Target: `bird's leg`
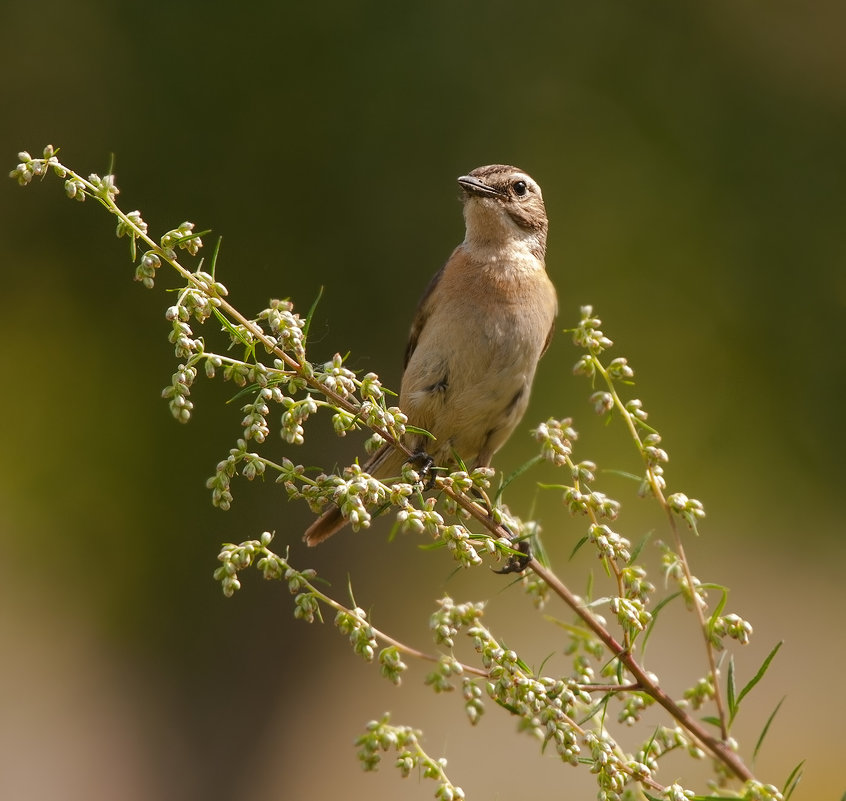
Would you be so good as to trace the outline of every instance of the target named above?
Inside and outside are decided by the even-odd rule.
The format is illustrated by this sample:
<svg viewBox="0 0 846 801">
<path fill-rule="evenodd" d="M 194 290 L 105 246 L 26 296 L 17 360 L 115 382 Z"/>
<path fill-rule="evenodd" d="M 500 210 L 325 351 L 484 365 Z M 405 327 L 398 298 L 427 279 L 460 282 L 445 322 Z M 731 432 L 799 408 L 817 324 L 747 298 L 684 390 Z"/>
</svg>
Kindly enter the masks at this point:
<svg viewBox="0 0 846 801">
<path fill-rule="evenodd" d="M 410 456 L 405 464 L 411 465 L 420 475 L 423 485 L 423 491 L 425 492 L 434 488 L 435 483 L 437 476 L 437 470 L 433 459 L 425 450 L 421 449 Z"/>
<path fill-rule="evenodd" d="M 516 552 L 509 555 L 503 568 L 499 570 L 492 571 L 498 574 L 520 573 L 524 571 L 533 557 L 529 540 L 524 538 L 515 543 L 513 533 L 503 522 L 499 525 L 507 532 L 510 539 Z"/>
</svg>

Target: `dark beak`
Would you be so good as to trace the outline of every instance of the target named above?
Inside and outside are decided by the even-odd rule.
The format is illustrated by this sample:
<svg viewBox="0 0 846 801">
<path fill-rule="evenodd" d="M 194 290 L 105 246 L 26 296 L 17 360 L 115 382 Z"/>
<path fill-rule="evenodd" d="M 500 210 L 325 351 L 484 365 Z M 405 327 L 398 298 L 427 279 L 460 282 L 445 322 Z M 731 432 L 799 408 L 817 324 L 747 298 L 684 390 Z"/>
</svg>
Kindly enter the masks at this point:
<svg viewBox="0 0 846 801">
<path fill-rule="evenodd" d="M 483 196 L 500 196 L 503 194 L 500 191 L 486 184 L 478 178 L 468 175 L 462 176 L 457 179 L 461 187 L 469 194 Z"/>
</svg>

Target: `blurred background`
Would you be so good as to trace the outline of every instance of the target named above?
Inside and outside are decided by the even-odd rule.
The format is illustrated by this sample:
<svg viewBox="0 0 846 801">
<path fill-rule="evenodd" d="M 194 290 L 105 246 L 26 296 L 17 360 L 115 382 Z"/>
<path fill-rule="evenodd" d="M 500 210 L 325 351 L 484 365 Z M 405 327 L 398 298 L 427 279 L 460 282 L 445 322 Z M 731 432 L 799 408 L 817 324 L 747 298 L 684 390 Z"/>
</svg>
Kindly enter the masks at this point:
<svg viewBox="0 0 846 801">
<path fill-rule="evenodd" d="M 843 703 L 837 665 L 843 663 L 843 449 L 846 155 L 846 8 L 840 2 L 578 3 L 341 3 L 47 2 L 3 5 L 0 151 L 10 171 L 19 150 L 61 145 L 63 160 L 82 174 L 107 172 L 112 153 L 124 210 L 140 209 L 156 236 L 188 219 L 224 238 L 217 270 L 240 310 L 256 314 L 271 297 L 291 297 L 303 313 L 325 286 L 312 331 L 313 360 L 351 351 L 349 363 L 397 387 L 408 326 L 420 292 L 464 233 L 455 177 L 491 161 L 518 164 L 542 184 L 551 221 L 548 268 L 560 294 L 560 329 L 575 325 L 581 304 L 591 303 L 637 374 L 636 388 L 670 455 L 668 486 L 703 500 L 708 513 L 700 538 L 686 541 L 696 575 L 731 587 L 728 608 L 753 621 L 754 641 L 735 653 L 740 684 L 749 679 L 777 640 L 786 641 L 770 673 L 745 703 L 735 729 L 747 760 L 770 711 L 787 696 L 755 764 L 761 778 L 780 785 L 799 759 L 808 759 L 796 800 L 841 797 Z M 352 744 L 369 720 L 391 710 L 394 722 L 422 727 L 428 752 L 447 757 L 452 778 L 474 799 L 595 798 L 592 776 L 563 766 L 494 708 L 471 731 L 458 696 L 433 696 L 416 664 L 398 691 L 357 658 L 332 626 L 294 622 L 288 591 L 247 573 L 241 593 L 226 601 L 211 578 L 220 542 L 249 539 L 270 528 L 297 567 L 315 567 L 342 600 L 349 582 L 376 625 L 429 650 L 428 615 L 444 591 L 459 601 L 489 599 L 487 623 L 530 661 L 566 668 L 561 631 L 536 616 L 520 588 L 484 569 L 454 574 L 450 557 L 406 535 L 389 544 L 387 521 L 307 552 L 299 538 L 311 515 L 272 486 L 236 482 L 231 512 L 213 510 L 203 483 L 240 433 L 232 386 L 198 381 L 193 423 L 177 425 L 159 395 L 175 367 L 164 314 L 174 281 L 164 270 L 152 293 L 133 282 L 126 242 L 113 238 L 114 222 L 95 203 L 69 204 L 54 177 L 23 191 L 10 180 L 0 187 L 0 233 L 3 460 L 0 464 L 0 798 L 244 801 L 302 798 L 431 799 L 432 782 L 400 778 L 389 759 L 377 775 L 360 771 Z M 618 422 L 606 428 L 592 416 L 589 383 L 570 374 L 577 352 L 561 332 L 541 364 L 528 417 L 494 464 L 507 473 L 534 453 L 529 428 L 550 416 L 572 416 L 581 436 L 576 454 L 606 469 L 637 470 L 638 461 Z M 564 513 L 557 493 L 537 491 L 537 481 L 562 481 L 550 468 L 529 474 L 507 497 L 515 514 L 540 517 L 557 571 L 580 592 L 597 564 L 586 551 L 567 561 L 585 526 Z M 691 619 L 680 612 L 650 647 L 650 663 L 677 696 L 705 669 Z M 363 438 L 335 439 L 327 418 L 315 420 L 301 449 L 271 442 L 267 453 L 325 466 L 355 458 Z M 603 473 L 598 487 L 624 502 L 618 529 L 631 539 L 666 536 L 663 518 L 622 479 Z M 661 778 L 706 776 L 680 759 Z M 647 546 L 658 583 L 657 548 Z M 549 615 L 570 617 L 553 601 Z"/>
</svg>

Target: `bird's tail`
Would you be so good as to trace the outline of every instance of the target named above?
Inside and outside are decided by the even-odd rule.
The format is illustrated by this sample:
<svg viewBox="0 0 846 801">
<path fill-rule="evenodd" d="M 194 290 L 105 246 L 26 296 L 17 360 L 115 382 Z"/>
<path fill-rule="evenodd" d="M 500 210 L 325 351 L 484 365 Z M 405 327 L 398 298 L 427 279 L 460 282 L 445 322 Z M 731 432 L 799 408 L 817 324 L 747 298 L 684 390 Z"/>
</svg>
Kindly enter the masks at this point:
<svg viewBox="0 0 846 801">
<path fill-rule="evenodd" d="M 309 526 L 304 535 L 303 540 L 311 547 L 318 545 L 344 527 L 348 522 L 337 505 L 333 504 L 325 511 Z M 399 474 L 406 459 L 405 455 L 387 442 L 379 448 L 362 467 L 363 471 L 377 478 L 381 478 Z"/>
<path fill-rule="evenodd" d="M 313 547 L 319 544 L 331 536 L 346 525 L 348 521 L 343 517 L 339 507 L 333 504 L 314 521 L 305 532 L 303 539 L 309 547 Z"/>
</svg>

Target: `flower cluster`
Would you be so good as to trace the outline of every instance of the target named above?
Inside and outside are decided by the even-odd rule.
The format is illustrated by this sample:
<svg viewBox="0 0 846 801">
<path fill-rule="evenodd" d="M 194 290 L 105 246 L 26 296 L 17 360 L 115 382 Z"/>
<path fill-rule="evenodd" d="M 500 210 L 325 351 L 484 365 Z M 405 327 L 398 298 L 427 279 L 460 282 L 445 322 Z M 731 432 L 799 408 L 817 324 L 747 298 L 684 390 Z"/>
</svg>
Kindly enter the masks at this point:
<svg viewBox="0 0 846 801">
<path fill-rule="evenodd" d="M 460 630 L 475 625 L 480 619 L 484 612 L 484 603 L 472 603 L 456 604 L 450 596 L 445 596 L 438 601 L 438 610 L 430 617 L 430 625 L 436 644 L 452 649 L 455 645 L 455 638 Z"/>
<path fill-rule="evenodd" d="M 577 764 L 581 749 L 579 743 L 581 730 L 574 720 L 575 716 L 586 709 L 590 703 L 590 696 L 574 681 L 534 675 L 513 650 L 504 648 L 483 625 L 477 623 L 467 628 L 467 635 L 471 637 L 484 665 L 489 672 L 485 687 L 491 699 L 511 710 L 521 718 L 521 728 L 534 734 L 546 744 L 551 743 L 562 760 L 573 765 Z"/>
<path fill-rule="evenodd" d="M 60 164 L 56 155 L 58 151 L 51 145 L 47 145 L 43 151 L 43 158 L 33 158 L 28 151 L 22 151 L 17 154 L 19 162 L 15 168 L 8 175 L 22 186 L 28 185 L 34 177 L 43 177 L 47 172 L 48 168 L 52 169 L 59 178 L 64 178 L 67 174 L 65 168 Z"/>
<path fill-rule="evenodd" d="M 565 464 L 572 452 L 572 443 L 577 437 L 577 433 L 572 427 L 572 420 L 568 418 L 560 421 L 550 417 L 546 422 L 541 424 L 531 432 L 534 437 L 541 445 L 541 457 L 559 466 Z"/>
<path fill-rule="evenodd" d="M 339 610 L 335 618 L 335 625 L 342 634 L 348 635 L 354 651 L 368 661 L 372 661 L 376 652 L 377 644 L 372 627 L 368 624 L 366 612 L 362 609 L 357 607 L 352 610 Z"/>
<path fill-rule="evenodd" d="M 358 755 L 364 769 L 368 771 L 376 770 L 381 761 L 382 753 L 393 749 L 397 754 L 395 765 L 403 777 L 409 776 L 414 769 L 419 770 L 423 777 L 433 779 L 437 782 L 435 797 L 439 801 L 460 801 L 466 797 L 462 788 L 453 785 L 444 772 L 447 764 L 445 758 L 434 759 L 426 754 L 418 742 L 422 732 L 406 726 L 395 726 L 390 724 L 388 714 L 379 720 L 367 723 L 366 732 L 355 742 L 360 751 Z"/>
</svg>

